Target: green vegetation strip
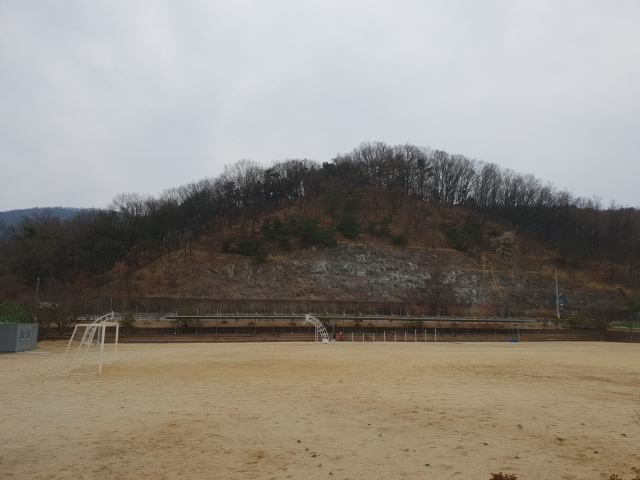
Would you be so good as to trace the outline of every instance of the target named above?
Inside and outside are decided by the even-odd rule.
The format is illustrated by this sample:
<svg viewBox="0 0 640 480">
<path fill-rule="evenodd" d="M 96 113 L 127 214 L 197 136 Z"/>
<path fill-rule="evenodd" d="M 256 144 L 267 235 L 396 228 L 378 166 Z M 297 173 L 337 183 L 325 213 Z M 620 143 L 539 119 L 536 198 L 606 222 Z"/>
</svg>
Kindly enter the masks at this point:
<svg viewBox="0 0 640 480">
<path fill-rule="evenodd" d="M 28 305 L 21 303 L 9 301 L 0 301 L 0 323 L 33 323 L 35 317 L 32 308 Z"/>
</svg>

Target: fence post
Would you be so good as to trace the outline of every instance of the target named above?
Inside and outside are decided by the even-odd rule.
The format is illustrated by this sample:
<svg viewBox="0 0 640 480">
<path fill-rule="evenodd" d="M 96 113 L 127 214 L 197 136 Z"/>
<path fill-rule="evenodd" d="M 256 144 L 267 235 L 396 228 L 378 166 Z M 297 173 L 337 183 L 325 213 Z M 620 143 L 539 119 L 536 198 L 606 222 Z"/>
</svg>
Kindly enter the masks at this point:
<svg viewBox="0 0 640 480">
<path fill-rule="evenodd" d="M 434 328 L 434 343 L 437 343 L 437 328 Z"/>
<path fill-rule="evenodd" d="M 375 342 L 375 332 L 373 333 L 373 337 L 372 341 Z"/>
<path fill-rule="evenodd" d="M 417 342 L 417 330 L 414 330 L 414 343 Z"/>
<path fill-rule="evenodd" d="M 383 342 L 386 342 L 386 332 L 387 331 L 383 332 Z"/>
</svg>

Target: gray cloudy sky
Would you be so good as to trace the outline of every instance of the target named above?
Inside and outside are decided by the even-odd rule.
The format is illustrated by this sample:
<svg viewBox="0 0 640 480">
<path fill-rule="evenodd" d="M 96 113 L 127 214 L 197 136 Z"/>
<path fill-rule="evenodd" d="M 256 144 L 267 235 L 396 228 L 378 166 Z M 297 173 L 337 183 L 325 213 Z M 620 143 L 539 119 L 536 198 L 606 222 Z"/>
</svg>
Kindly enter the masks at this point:
<svg viewBox="0 0 640 480">
<path fill-rule="evenodd" d="M 593 1 L 587 0 L 484 1 L 470 0 L 416 1 L 279 1 L 114 1 L 48 1 L 0 0 L 0 210 L 45 206 L 105 207 L 118 192 L 152 193 L 221 172 L 223 165 L 246 157 L 266 163 L 274 159 L 305 158 L 327 161 L 367 140 L 425 145 L 530 173 L 584 196 L 596 195 L 634 206 L 640 205 L 640 2 L 636 0 Z"/>
</svg>

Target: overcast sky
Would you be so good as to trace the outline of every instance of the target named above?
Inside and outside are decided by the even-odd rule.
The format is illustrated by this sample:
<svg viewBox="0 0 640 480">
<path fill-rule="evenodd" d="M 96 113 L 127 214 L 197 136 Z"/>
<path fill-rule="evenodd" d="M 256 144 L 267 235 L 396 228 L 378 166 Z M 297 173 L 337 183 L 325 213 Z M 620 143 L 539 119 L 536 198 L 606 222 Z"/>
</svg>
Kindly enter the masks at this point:
<svg viewBox="0 0 640 480">
<path fill-rule="evenodd" d="M 640 1 L 538 0 L 527 2 L 462 0 L 424 1 L 280 1 L 134 1 L 47 1 L 0 0 L 0 211 L 38 206 L 104 207 L 119 192 L 153 193 L 221 172 L 223 165 L 245 158 L 266 162 L 296 157 L 327 161 L 367 140 L 428 146 L 533 174 L 583 196 L 597 196 L 633 206 L 640 206 Z"/>
</svg>

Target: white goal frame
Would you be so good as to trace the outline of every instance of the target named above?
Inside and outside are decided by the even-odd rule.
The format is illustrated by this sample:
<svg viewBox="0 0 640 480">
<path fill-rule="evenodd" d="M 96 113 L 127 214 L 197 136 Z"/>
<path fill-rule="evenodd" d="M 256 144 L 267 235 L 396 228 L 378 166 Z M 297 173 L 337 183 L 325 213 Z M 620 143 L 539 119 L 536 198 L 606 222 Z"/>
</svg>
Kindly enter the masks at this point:
<svg viewBox="0 0 640 480">
<path fill-rule="evenodd" d="M 98 375 L 102 374 L 102 366 L 116 362 L 119 332 L 120 323 L 113 321 L 114 313 L 112 312 L 108 314 L 100 317 L 90 324 L 77 324 L 74 329 L 58 369 L 57 376 L 75 376 Z M 115 327 L 115 332 L 113 358 L 111 362 L 105 362 L 104 355 L 104 351 L 106 331 L 107 327 Z M 92 364 L 86 363 L 87 355 L 90 349 L 99 345 L 100 349 L 99 358 L 97 362 Z M 85 365 L 98 365 L 98 371 L 87 373 L 70 373 L 74 370 Z M 76 337 L 79 327 L 85 329 L 81 340 L 77 341 Z M 70 348 L 74 341 L 78 342 L 78 347 L 70 352 Z"/>
<path fill-rule="evenodd" d="M 315 325 L 315 334 L 314 339 L 315 343 L 319 343 L 319 339 L 322 343 L 329 343 L 328 333 L 323 323 L 319 320 L 310 314 L 305 314 L 305 322 L 309 322 Z"/>
</svg>

